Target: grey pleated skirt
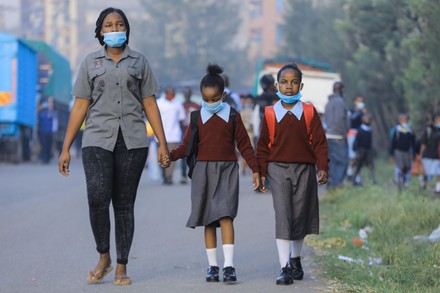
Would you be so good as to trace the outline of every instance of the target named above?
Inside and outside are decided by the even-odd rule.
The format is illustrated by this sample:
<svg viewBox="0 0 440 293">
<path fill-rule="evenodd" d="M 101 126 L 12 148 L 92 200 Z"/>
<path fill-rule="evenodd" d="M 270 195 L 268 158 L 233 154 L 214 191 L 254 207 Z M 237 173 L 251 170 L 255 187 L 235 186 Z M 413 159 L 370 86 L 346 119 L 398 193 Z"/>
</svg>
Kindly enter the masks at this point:
<svg viewBox="0 0 440 293">
<path fill-rule="evenodd" d="M 199 226 L 205 226 L 213 224 L 219 226 L 219 220 L 224 217 L 231 217 L 233 220 L 237 214 L 239 198 L 239 169 L 236 161 L 197 161 L 192 175 L 191 196 L 191 212 L 186 226 L 192 228 Z"/>
<path fill-rule="evenodd" d="M 269 162 L 267 172 L 267 177 L 270 183 L 270 188 L 272 192 L 273 202 L 275 212 L 276 230 L 276 239 L 295 240 L 303 239 L 307 234 L 319 234 L 319 208 L 317 182 L 315 165 L 299 163 L 283 163 Z"/>
</svg>

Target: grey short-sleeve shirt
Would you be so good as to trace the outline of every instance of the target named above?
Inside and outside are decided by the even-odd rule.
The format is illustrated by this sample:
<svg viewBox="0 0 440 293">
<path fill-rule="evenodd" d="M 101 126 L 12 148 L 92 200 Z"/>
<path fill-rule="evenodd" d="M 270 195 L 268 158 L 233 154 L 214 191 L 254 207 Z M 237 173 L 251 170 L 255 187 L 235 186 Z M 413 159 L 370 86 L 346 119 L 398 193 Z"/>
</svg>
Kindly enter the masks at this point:
<svg viewBox="0 0 440 293">
<path fill-rule="evenodd" d="M 113 151 L 117 138 L 118 132 L 120 127 L 126 145 L 128 149 L 147 147 L 148 145 L 142 100 L 155 94 L 158 90 L 158 85 L 147 60 L 144 55 L 126 46 L 121 60 L 116 63 L 109 57 L 104 47 L 87 55 L 80 67 L 78 76 L 73 87 L 72 95 L 77 98 L 90 99 L 91 103 L 86 116 L 86 125 L 83 135 L 82 147 L 94 146 Z"/>
</svg>

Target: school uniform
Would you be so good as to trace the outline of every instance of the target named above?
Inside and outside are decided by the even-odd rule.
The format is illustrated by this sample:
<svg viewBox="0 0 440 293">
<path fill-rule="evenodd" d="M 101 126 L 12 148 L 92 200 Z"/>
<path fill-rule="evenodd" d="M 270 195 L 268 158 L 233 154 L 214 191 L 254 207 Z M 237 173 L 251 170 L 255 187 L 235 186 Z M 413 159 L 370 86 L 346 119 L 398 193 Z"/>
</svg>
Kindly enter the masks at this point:
<svg viewBox="0 0 440 293">
<path fill-rule="evenodd" d="M 238 159 L 235 150 L 237 148 L 253 172 L 258 172 L 258 164 L 249 138 L 239 113 L 237 111 L 235 127 L 230 115 L 231 107 L 225 102 L 223 108 L 216 114 L 209 113 L 206 109 L 201 108 L 198 123 L 198 146 L 197 161 L 192 176 L 191 198 L 192 204 L 191 213 L 186 226 L 192 228 L 199 226 L 206 226 L 217 222 L 224 217 L 236 218 L 239 199 L 239 176 Z M 181 145 L 171 151 L 170 156 L 172 161 L 185 157 L 186 147 L 190 140 L 192 128 L 188 127 Z"/>
<path fill-rule="evenodd" d="M 267 177 L 271 185 L 276 221 L 276 239 L 295 240 L 302 239 L 308 234 L 319 234 L 319 211 L 316 169 L 328 171 L 328 149 L 326 137 L 319 117 L 315 109 L 311 124 L 312 144 L 310 144 L 301 100 L 290 110 L 285 109 L 279 100 L 273 107 L 276 115 L 274 142 L 268 147 L 270 140 L 267 122 L 264 116 L 257 146 L 257 158 L 259 163 L 261 177 Z"/>
</svg>

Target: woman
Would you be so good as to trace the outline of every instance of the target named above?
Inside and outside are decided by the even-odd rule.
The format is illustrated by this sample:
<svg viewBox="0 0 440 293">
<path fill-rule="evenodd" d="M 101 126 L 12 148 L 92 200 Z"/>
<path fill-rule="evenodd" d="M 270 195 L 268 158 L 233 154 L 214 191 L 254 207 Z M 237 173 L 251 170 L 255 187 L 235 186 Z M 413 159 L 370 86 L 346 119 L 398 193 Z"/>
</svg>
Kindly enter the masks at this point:
<svg viewBox="0 0 440 293">
<path fill-rule="evenodd" d="M 90 220 L 96 244 L 100 257 L 95 269 L 88 273 L 87 280 L 92 283 L 100 282 L 112 269 L 109 251 L 110 221 L 109 208 L 111 201 L 114 209 L 117 262 L 115 276 L 115 285 L 130 285 L 132 280 L 127 276 L 126 266 L 134 232 L 134 204 L 141 175 L 147 158 L 148 148 L 147 135 L 143 113 L 144 111 L 159 141 L 158 157 L 163 167 L 167 167 L 169 154 L 160 115 L 154 94 L 158 91 L 158 86 L 147 60 L 144 56 L 128 47 L 130 28 L 128 21 L 122 10 L 114 8 L 107 8 L 101 12 L 96 22 L 95 36 L 103 46 L 100 50 L 90 53 L 81 64 L 78 76 L 73 88 L 75 100 L 71 113 L 62 151 L 59 160 L 59 172 L 68 177 L 70 158 L 69 150 L 84 120 L 86 121 L 82 144 L 82 158 L 86 178 Z"/>
</svg>

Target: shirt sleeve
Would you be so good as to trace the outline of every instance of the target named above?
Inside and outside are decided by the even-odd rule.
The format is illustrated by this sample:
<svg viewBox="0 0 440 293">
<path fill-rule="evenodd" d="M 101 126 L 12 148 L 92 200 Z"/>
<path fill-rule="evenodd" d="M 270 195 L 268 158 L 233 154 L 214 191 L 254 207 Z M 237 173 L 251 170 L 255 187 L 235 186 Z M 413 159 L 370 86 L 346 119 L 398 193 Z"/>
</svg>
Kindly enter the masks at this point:
<svg viewBox="0 0 440 293">
<path fill-rule="evenodd" d="M 82 61 L 82 62 L 79 68 L 78 75 L 73 87 L 72 91 L 72 95 L 75 97 L 85 98 L 87 99 L 91 99 L 92 95 L 92 87 L 88 77 L 87 64 L 87 58 Z"/>
<path fill-rule="evenodd" d="M 159 87 L 155 77 L 151 68 L 146 58 L 144 58 L 144 64 L 145 62 L 144 71 L 141 87 L 141 95 L 143 98 L 147 98 L 154 95 L 158 92 Z"/>
</svg>

